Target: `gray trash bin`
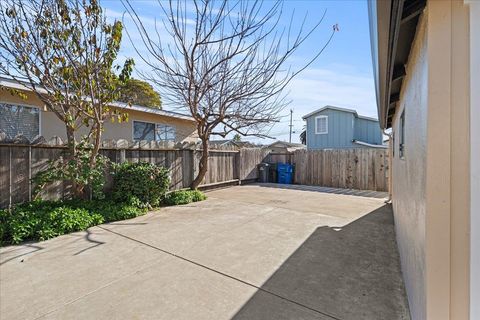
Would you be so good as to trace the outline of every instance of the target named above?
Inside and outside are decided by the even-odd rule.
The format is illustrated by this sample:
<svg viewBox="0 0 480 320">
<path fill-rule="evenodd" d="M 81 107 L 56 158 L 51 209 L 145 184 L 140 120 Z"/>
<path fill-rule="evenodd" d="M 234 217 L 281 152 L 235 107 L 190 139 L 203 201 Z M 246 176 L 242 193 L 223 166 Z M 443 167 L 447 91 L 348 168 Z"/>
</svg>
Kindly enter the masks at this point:
<svg viewBox="0 0 480 320">
<path fill-rule="evenodd" d="M 260 163 L 258 166 L 258 178 L 259 182 L 265 183 L 268 182 L 269 172 L 269 168 L 270 164 L 266 163 Z"/>
</svg>

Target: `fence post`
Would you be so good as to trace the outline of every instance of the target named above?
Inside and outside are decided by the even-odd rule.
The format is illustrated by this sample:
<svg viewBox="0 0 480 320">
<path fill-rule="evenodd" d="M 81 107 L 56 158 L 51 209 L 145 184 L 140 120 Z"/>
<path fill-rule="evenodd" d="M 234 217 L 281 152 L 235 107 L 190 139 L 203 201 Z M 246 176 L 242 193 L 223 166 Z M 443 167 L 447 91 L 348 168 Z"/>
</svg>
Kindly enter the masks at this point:
<svg viewBox="0 0 480 320">
<path fill-rule="evenodd" d="M 28 176 L 29 182 L 28 180 L 29 188 L 29 201 L 33 200 L 32 199 L 32 148 L 33 147 L 29 146 L 28 167 Z"/>
<path fill-rule="evenodd" d="M 241 185 L 241 165 L 242 161 L 241 160 L 242 150 L 240 149 L 235 155 L 235 163 L 236 169 L 235 176 L 234 178 L 238 179 L 238 184 Z"/>
<path fill-rule="evenodd" d="M 9 208 L 11 208 L 12 204 L 12 147 L 9 147 Z"/>
<path fill-rule="evenodd" d="M 124 149 L 120 149 L 119 152 L 119 160 L 118 158 L 119 163 L 124 163 L 126 160 L 126 150 Z"/>
<path fill-rule="evenodd" d="M 191 174 L 190 184 L 192 183 L 195 178 L 196 174 L 196 168 L 197 164 L 196 159 L 196 153 L 195 149 L 189 149 L 189 151 L 191 154 L 191 163 L 189 167 L 190 169 L 190 176 Z"/>
</svg>

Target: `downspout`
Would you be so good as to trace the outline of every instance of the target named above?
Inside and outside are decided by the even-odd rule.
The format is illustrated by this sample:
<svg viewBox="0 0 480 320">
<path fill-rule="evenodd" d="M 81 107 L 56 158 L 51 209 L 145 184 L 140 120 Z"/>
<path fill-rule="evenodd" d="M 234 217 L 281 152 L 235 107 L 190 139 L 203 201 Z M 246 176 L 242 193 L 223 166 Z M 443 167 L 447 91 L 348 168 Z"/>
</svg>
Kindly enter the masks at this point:
<svg viewBox="0 0 480 320">
<path fill-rule="evenodd" d="M 383 129 L 383 134 L 387 136 L 388 136 L 389 141 L 388 156 L 388 199 L 384 201 L 386 202 L 384 203 L 392 203 L 392 175 L 393 177 L 392 170 L 393 172 L 392 164 L 393 160 L 392 157 L 392 153 L 394 146 L 392 145 L 393 141 L 392 139 L 393 135 L 392 133 L 389 133 L 384 130 L 386 129 Z"/>
</svg>

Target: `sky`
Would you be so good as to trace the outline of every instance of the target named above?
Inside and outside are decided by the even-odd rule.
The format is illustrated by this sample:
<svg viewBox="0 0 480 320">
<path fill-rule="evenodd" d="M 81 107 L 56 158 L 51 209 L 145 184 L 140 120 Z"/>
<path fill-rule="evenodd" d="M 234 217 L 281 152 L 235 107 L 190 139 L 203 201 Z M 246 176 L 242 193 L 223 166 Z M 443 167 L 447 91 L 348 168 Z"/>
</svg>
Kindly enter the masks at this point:
<svg viewBox="0 0 480 320">
<path fill-rule="evenodd" d="M 291 101 L 290 105 L 284 109 L 280 122 L 274 125 L 269 134 L 279 140 L 288 141 L 289 137 L 289 119 L 290 109 L 293 109 L 293 125 L 292 142 L 299 142 L 299 136 L 305 124 L 301 117 L 326 105 L 331 105 L 354 109 L 361 115 L 377 117 L 369 33 L 367 5 L 366 0 L 339 0 L 335 1 L 319 0 L 302 1 L 296 0 L 286 0 L 284 4 L 284 16 L 281 23 L 288 24 L 292 13 L 294 13 L 293 28 L 299 28 L 306 13 L 307 15 L 307 26 L 317 23 L 326 9 L 325 18 L 319 27 L 293 55 L 287 65 L 297 69 L 312 57 L 312 53 L 318 51 L 323 46 L 330 35 L 333 25 L 338 24 L 339 30 L 325 50 L 314 63 L 292 80 L 286 89 L 287 99 Z M 125 36 L 123 40 L 120 54 L 121 58 L 130 57 L 134 58 L 137 70 L 148 71 L 148 66 L 142 62 L 134 48 L 132 41 L 138 44 L 140 40 L 135 27 L 128 19 L 124 18 L 125 27 L 128 31 L 132 40 Z M 144 22 L 153 27 L 155 19 L 160 18 L 158 4 L 154 1 L 132 1 L 133 6 Z M 100 2 L 106 10 L 106 14 L 109 19 L 122 19 L 125 9 L 119 0 L 104 0 Z M 243 139 L 265 144 L 271 143 L 276 140 L 248 137 Z M 271 5 L 266 0 L 265 7 Z"/>
</svg>

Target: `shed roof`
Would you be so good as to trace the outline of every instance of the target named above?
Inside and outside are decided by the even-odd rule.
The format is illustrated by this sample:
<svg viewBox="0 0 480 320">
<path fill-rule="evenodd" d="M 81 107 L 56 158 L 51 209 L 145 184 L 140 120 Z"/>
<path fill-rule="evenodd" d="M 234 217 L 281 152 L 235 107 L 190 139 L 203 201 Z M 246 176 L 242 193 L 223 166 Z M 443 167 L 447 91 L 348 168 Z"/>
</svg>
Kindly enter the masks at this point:
<svg viewBox="0 0 480 320">
<path fill-rule="evenodd" d="M 187 115 L 175 112 L 152 108 L 147 107 L 139 105 L 129 105 L 128 103 L 118 102 L 113 102 L 108 105 L 114 107 L 126 110 L 130 110 L 169 117 L 191 121 L 195 121 L 192 117 Z M 25 82 L 19 82 L 15 80 L 9 78 L 1 77 L 0 75 L 0 88 L 3 87 L 26 91 L 33 91 L 33 89 L 29 83 Z M 47 93 L 47 91 L 41 87 L 38 89 L 42 92 Z"/>
<path fill-rule="evenodd" d="M 317 113 L 328 109 L 333 110 L 345 112 L 352 113 L 356 116 L 355 117 L 367 120 L 374 121 L 378 121 L 378 119 L 370 117 L 359 115 L 358 114 L 355 109 L 351 109 L 339 107 L 328 105 L 309 113 L 308 114 L 303 116 L 302 119 L 304 120 L 309 117 Z"/>
<path fill-rule="evenodd" d="M 271 145 L 264 146 L 264 148 L 272 148 L 276 147 L 277 148 L 284 148 L 286 152 L 291 153 L 296 152 L 294 151 L 299 150 L 306 149 L 306 145 L 301 144 L 297 143 L 292 143 L 278 140 L 270 144 Z"/>
</svg>

